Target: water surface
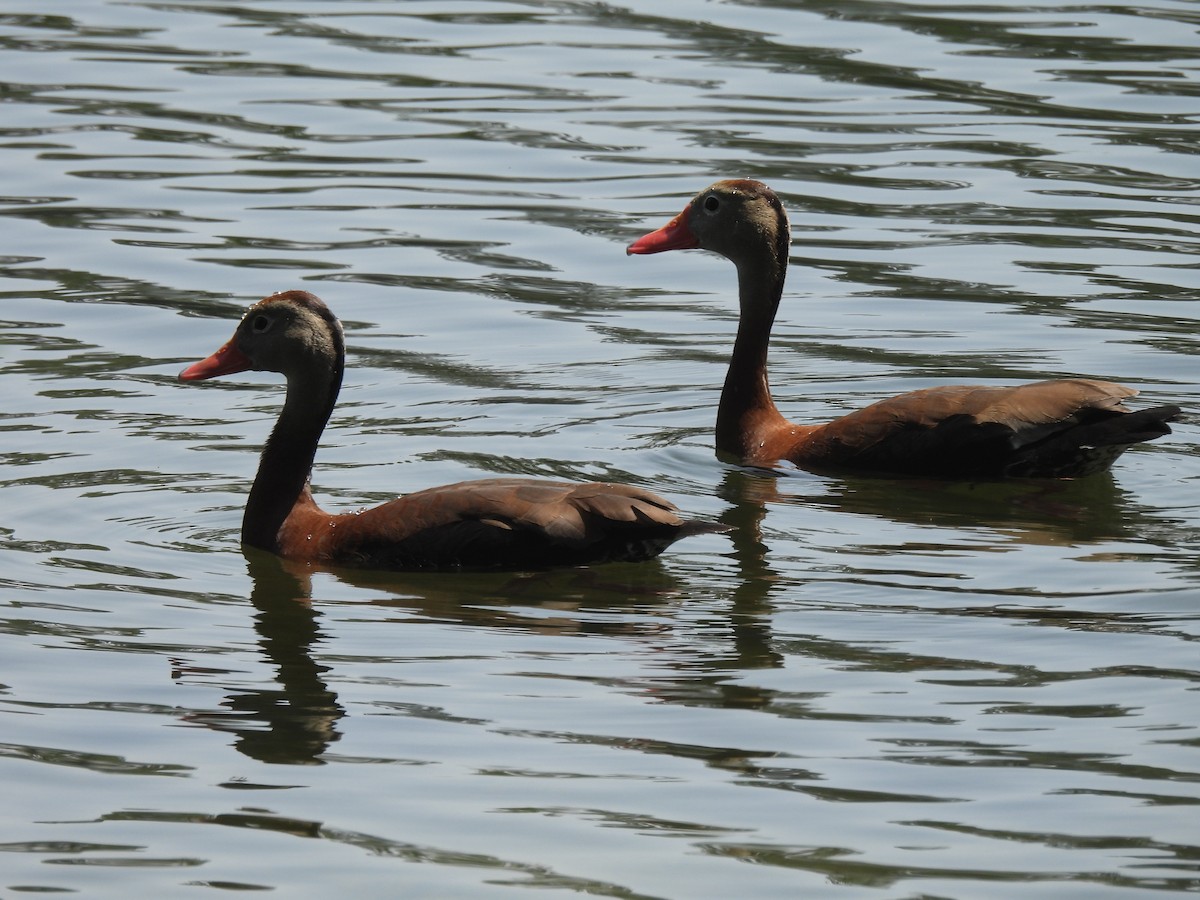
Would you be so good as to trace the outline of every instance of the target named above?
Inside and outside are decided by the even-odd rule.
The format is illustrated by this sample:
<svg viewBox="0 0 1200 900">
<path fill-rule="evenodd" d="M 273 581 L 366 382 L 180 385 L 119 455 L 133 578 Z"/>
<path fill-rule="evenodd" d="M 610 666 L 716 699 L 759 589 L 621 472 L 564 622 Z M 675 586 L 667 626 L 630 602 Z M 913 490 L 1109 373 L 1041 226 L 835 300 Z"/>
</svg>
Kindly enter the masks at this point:
<svg viewBox="0 0 1200 900">
<path fill-rule="evenodd" d="M 460 897 L 525 893 L 627 897 L 1143 897 L 1199 891 L 1200 387 L 1197 332 L 1199 13 L 1192 2 L 957 4 L 933 2 L 246 2 L 49 2 L 0 14 L 0 223 L 0 428 L 0 715 L 0 892 L 121 897 L 271 890 L 287 896 Z M 345 321 L 351 367 L 313 479 L 323 504 L 344 510 L 438 483 L 499 473 L 632 481 L 737 530 L 680 543 L 657 563 L 547 572 L 449 576 L 307 571 L 238 547 L 241 503 L 282 392 L 269 374 L 183 385 L 176 373 L 223 342 L 249 301 L 295 286 L 320 294 Z M 714 458 L 711 425 L 736 320 L 732 266 L 700 252 L 627 259 L 623 246 L 679 210 L 695 190 L 730 175 L 760 178 L 779 190 L 793 218 L 792 270 L 771 349 L 772 385 L 787 416 L 816 422 L 893 393 L 945 382 L 1009 383 L 1073 375 L 1113 378 L 1190 412 L 1169 437 L 1126 453 L 1111 475 L 1064 483 L 978 484 L 744 471 Z"/>
</svg>

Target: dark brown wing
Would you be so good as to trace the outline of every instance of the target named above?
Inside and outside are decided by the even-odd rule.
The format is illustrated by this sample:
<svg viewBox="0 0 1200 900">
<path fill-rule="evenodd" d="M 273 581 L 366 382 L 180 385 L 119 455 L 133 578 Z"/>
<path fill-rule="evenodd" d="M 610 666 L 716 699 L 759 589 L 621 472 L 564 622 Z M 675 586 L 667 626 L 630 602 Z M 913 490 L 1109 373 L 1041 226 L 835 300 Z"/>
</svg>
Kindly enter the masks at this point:
<svg viewBox="0 0 1200 900">
<path fill-rule="evenodd" d="M 719 524 L 683 520 L 672 503 L 646 490 L 618 484 L 557 482 L 528 479 L 491 479 L 446 485 L 411 494 L 353 516 L 339 517 L 337 562 L 389 569 L 499 569 L 540 568 L 611 561 L 639 561 L 655 557 L 676 540 L 690 535 L 727 530 Z"/>
<path fill-rule="evenodd" d="M 1116 384 L 1085 379 L 1036 382 L 1013 387 L 953 386 L 924 389 L 881 401 L 812 431 L 797 448 L 797 463 L 943 476 L 979 476 L 1072 477 L 1104 470 L 1130 445 L 1170 433 L 1167 422 L 1180 414 L 1178 407 L 1166 406 L 1132 412 L 1121 403 L 1138 392 Z"/>
</svg>

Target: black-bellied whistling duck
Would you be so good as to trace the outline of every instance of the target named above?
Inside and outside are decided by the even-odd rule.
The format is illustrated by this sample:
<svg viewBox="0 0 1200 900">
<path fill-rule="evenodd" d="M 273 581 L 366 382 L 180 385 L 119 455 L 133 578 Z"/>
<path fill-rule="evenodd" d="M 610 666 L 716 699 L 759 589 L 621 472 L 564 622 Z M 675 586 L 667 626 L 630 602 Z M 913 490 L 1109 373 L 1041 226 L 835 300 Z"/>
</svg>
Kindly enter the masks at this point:
<svg viewBox="0 0 1200 900">
<path fill-rule="evenodd" d="M 684 536 L 728 530 L 715 523 L 682 520 L 670 502 L 644 489 L 611 483 L 575 483 L 522 478 L 499 478 L 458 483 L 420 491 L 360 512 L 335 514 L 322 511 L 313 500 L 308 482 L 318 443 L 334 407 L 342 381 L 345 356 L 342 326 L 321 299 L 305 291 L 286 291 L 268 297 L 249 308 L 230 340 L 208 358 L 192 365 L 179 374 L 187 382 L 254 369 L 283 373 L 288 384 L 283 410 L 265 445 L 244 512 L 242 542 L 287 558 L 325 564 L 399 570 L 444 569 L 520 569 L 650 559 Z"/>
<path fill-rule="evenodd" d="M 628 254 L 648 254 L 696 247 L 717 252 L 735 263 L 738 275 L 740 310 L 739 326 L 717 413 L 716 450 L 749 465 L 771 465 L 784 460 L 806 467 L 961 477 L 1073 477 L 1104 471 L 1130 445 L 1171 433 L 1166 423 L 1181 413 L 1176 405 L 1131 411 L 1120 403 L 1138 392 L 1114 383 L 1087 379 L 1054 380 L 1009 387 L 961 385 L 928 388 L 885 399 L 826 424 L 800 425 L 783 418 L 770 395 L 766 367 L 769 337 L 783 290 L 789 256 L 789 223 L 781 202 L 769 187 L 754 180 L 721 180 L 695 196 L 684 210 L 664 226 L 629 245 Z"/>
</svg>

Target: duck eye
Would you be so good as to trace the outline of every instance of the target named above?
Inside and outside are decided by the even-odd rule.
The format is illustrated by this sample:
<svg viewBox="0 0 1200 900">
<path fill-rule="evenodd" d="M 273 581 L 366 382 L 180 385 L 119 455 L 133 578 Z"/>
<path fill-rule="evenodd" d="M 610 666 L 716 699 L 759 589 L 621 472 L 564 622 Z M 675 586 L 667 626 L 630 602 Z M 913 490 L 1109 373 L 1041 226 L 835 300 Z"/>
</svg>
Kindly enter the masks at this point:
<svg viewBox="0 0 1200 900">
<path fill-rule="evenodd" d="M 715 195 L 710 195 L 704 199 L 704 209 L 709 212 L 716 212 L 720 206 L 720 201 Z"/>
<path fill-rule="evenodd" d="M 263 333 L 270 329 L 272 321 L 268 316 L 260 314 L 251 319 L 251 328 L 254 333 Z"/>
</svg>

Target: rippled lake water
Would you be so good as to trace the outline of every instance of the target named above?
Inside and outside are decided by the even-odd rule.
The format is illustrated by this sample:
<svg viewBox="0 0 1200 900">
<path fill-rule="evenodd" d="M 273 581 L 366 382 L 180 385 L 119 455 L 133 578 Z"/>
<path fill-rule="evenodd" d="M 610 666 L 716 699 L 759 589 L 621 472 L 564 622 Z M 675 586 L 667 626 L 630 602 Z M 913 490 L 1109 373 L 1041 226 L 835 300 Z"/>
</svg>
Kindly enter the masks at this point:
<svg viewBox="0 0 1200 900">
<path fill-rule="evenodd" d="M 1200 8 L 1194 2 L 624 2 L 142 2 L 39 0 L 0 12 L 0 336 L 3 442 L 0 446 L 0 895 L 67 892 L 114 898 L 273 890 L 286 897 L 475 897 L 479 896 L 1121 898 L 1200 890 L 1200 338 L 1200 106 Z M 239 548 L 240 506 L 282 394 L 275 377 L 250 374 L 203 385 L 179 383 L 177 371 L 223 343 L 249 301 L 294 286 L 321 294 L 345 322 L 351 357 L 342 399 L 318 457 L 313 486 L 328 508 L 348 509 L 421 487 L 502 472 L 644 483 L 737 531 L 684 541 L 656 563 L 488 576 L 309 572 Z M 816 422 L 901 390 L 960 381 L 1004 384 L 1072 374 L 1112 378 L 1188 411 L 1172 435 L 1126 453 L 1111 475 L 1064 483 L 978 484 L 743 471 L 714 458 L 711 423 L 736 320 L 733 266 L 701 252 L 627 258 L 623 249 L 715 178 L 754 176 L 778 189 L 793 217 L 792 268 L 769 360 L 778 404 L 792 419 Z"/>
</svg>

